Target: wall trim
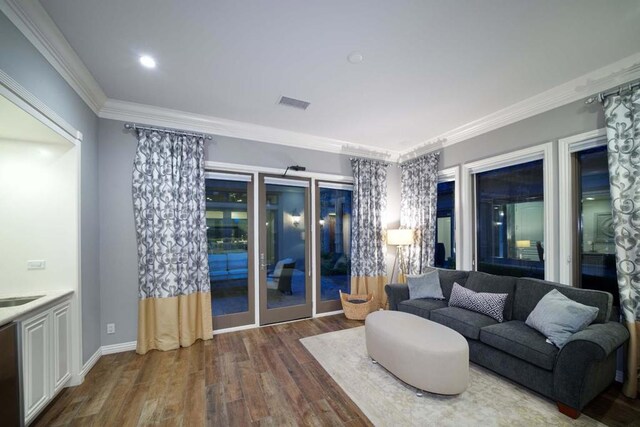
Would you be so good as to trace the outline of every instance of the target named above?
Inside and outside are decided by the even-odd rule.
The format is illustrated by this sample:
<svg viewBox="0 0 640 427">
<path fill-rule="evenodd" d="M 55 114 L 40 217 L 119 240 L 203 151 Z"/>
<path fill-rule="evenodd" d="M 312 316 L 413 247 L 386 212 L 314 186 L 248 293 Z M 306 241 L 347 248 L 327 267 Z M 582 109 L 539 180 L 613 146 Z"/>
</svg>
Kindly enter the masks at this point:
<svg viewBox="0 0 640 427">
<path fill-rule="evenodd" d="M 389 160 L 395 160 L 401 152 L 391 150 L 377 149 L 347 141 L 243 122 L 148 105 L 116 100 L 108 99 L 99 112 L 99 117 L 107 119 L 125 121 L 133 121 L 149 125 L 172 128 L 187 129 L 191 131 L 236 138 L 327 152 L 352 155 Z"/>
<path fill-rule="evenodd" d="M 559 181 L 559 219 L 560 223 L 559 232 L 559 282 L 573 287 L 573 249 L 577 243 L 575 237 L 575 218 L 573 218 L 573 206 L 574 196 L 573 191 L 574 187 L 572 169 L 572 154 L 578 152 L 607 144 L 605 128 L 603 128 L 559 139 L 558 145 Z"/>
<path fill-rule="evenodd" d="M 598 93 L 640 78 L 640 52 L 588 73 L 533 96 L 451 130 L 414 146 L 400 155 L 400 161 L 443 148 L 506 126 L 522 120 L 588 97 Z"/>
<path fill-rule="evenodd" d="M 101 348 L 101 355 L 105 355 L 118 353 L 135 350 L 136 349 L 137 341 L 131 341 L 127 342 L 109 345 L 103 346 Z"/>
<path fill-rule="evenodd" d="M 542 144 L 496 156 L 472 162 L 466 163 L 462 166 L 463 195 L 467 208 L 463 213 L 463 223 L 468 225 L 463 230 L 464 241 L 468 243 L 463 252 L 463 270 L 474 270 L 478 267 L 473 264 L 473 253 L 472 246 L 476 244 L 476 240 L 473 235 L 473 227 L 475 212 L 475 207 L 473 189 L 473 174 L 542 159 L 544 170 L 543 174 L 544 178 L 543 188 L 544 200 L 545 280 L 557 281 L 557 246 L 555 214 L 555 208 L 557 197 L 557 190 L 554 185 L 555 178 L 553 142 L 548 142 Z"/>
<path fill-rule="evenodd" d="M 70 45 L 38 0 L 0 0 L 0 9 L 9 19 L 47 60 L 61 76 L 93 111 L 97 114 L 107 98 L 103 91 L 77 54 Z"/>
</svg>

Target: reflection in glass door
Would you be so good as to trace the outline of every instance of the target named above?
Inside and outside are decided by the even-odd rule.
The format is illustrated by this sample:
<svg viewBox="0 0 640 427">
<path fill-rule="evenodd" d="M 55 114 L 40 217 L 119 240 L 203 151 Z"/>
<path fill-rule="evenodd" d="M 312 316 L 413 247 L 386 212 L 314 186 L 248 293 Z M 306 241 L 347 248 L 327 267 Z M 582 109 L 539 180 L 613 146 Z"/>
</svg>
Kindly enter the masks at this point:
<svg viewBox="0 0 640 427">
<path fill-rule="evenodd" d="M 610 193 L 607 151 L 607 146 L 603 146 L 579 152 L 575 154 L 579 187 L 577 200 L 579 212 L 578 233 L 578 258 L 580 262 L 578 274 L 573 276 L 579 278 L 581 288 L 594 289 L 610 292 L 614 297 L 614 305 L 618 305 L 619 297 L 616 274 L 615 248 Z"/>
<path fill-rule="evenodd" d="M 253 206 L 253 188 L 250 176 L 225 173 L 210 172 L 206 173 L 206 207 L 209 272 L 211 288 L 213 324 L 215 330 L 254 323 L 254 307 L 253 250 L 253 222 L 252 218 Z"/>
<path fill-rule="evenodd" d="M 350 259 L 352 202 L 352 185 L 324 182 L 319 182 L 316 187 L 316 209 L 318 221 L 316 225 L 316 264 L 317 268 L 316 311 L 320 313 L 341 310 L 339 291 L 350 293 L 351 264 Z"/>
<path fill-rule="evenodd" d="M 284 178 L 264 175 L 260 175 L 259 237 L 260 241 L 260 324 L 266 324 L 308 317 L 312 315 L 310 268 L 310 214 L 309 180 L 298 178 Z"/>
</svg>

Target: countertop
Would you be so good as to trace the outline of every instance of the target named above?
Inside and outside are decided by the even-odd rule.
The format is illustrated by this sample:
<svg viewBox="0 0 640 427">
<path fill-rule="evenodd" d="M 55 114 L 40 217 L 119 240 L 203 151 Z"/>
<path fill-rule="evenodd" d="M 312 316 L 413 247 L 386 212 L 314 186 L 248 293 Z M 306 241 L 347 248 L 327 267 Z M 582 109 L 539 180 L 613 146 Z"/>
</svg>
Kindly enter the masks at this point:
<svg viewBox="0 0 640 427">
<path fill-rule="evenodd" d="M 19 306 L 11 307 L 0 307 L 0 326 L 4 325 L 32 311 L 36 311 L 40 308 L 57 300 L 61 300 L 70 295 L 75 291 L 68 289 L 64 290 L 35 291 L 23 292 L 4 292 L 0 293 L 0 299 L 7 298 L 18 298 L 43 295 L 42 297 L 28 303 Z"/>
</svg>

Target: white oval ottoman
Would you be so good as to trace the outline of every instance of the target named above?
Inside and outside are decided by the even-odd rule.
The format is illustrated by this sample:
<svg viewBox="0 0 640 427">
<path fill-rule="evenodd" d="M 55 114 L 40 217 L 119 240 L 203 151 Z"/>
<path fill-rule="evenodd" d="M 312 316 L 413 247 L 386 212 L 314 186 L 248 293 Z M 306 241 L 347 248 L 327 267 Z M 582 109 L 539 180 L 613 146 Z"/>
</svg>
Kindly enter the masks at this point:
<svg viewBox="0 0 640 427">
<path fill-rule="evenodd" d="M 412 314 L 396 311 L 378 311 L 367 315 L 365 323 L 366 346 L 369 356 L 401 380 L 418 389 L 440 394 L 449 395 L 462 393 L 468 387 L 469 367 L 469 352 L 467 340 L 457 332 L 447 327 Z"/>
</svg>

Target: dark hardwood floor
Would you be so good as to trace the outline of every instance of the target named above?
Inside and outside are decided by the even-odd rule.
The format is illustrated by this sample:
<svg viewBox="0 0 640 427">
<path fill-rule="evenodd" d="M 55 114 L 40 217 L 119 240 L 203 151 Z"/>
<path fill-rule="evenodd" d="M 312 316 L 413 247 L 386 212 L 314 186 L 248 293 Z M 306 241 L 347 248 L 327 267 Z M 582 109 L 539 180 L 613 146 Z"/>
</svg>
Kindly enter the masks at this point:
<svg viewBox="0 0 640 427">
<path fill-rule="evenodd" d="M 87 376 L 83 385 L 65 389 L 32 425 L 37 426 L 85 425 L 98 426 L 132 426 L 141 425 L 188 426 L 213 425 L 228 426 L 342 425 L 353 426 L 372 425 L 366 417 L 299 342 L 299 338 L 362 325 L 363 322 L 346 320 L 342 314 L 238 332 L 216 335 L 213 340 L 197 343 L 191 347 L 167 352 L 153 351 L 142 357 L 132 352 L 103 356 Z M 640 426 L 640 401 L 622 397 L 619 385 L 614 385 L 585 409 L 584 413 L 611 426 Z"/>
</svg>

